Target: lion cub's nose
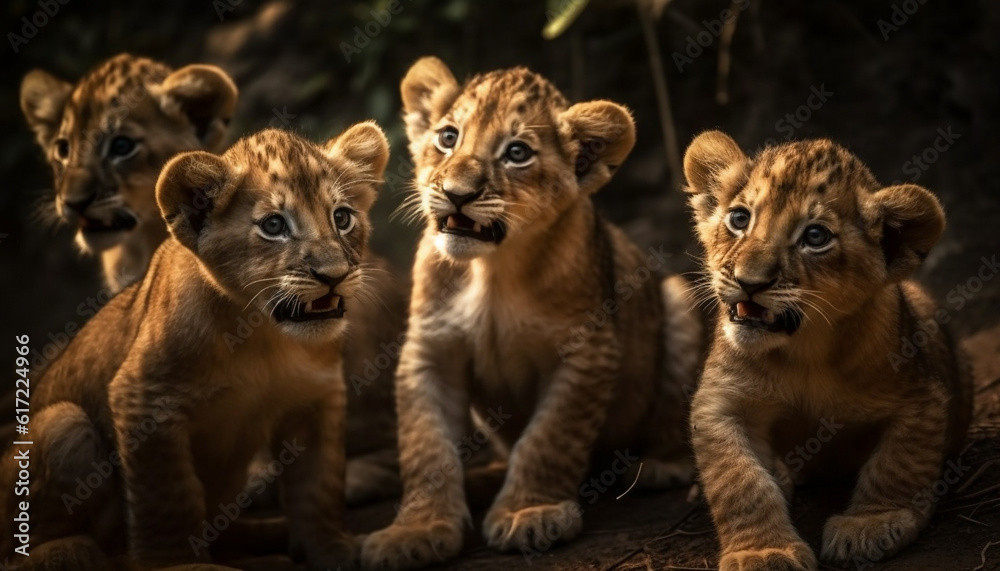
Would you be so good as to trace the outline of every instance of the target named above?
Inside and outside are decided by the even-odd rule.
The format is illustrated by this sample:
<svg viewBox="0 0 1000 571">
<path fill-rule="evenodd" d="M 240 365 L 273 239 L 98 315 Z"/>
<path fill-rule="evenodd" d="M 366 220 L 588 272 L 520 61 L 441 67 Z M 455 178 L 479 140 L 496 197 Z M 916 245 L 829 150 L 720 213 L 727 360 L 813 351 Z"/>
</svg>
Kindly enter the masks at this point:
<svg viewBox="0 0 1000 571">
<path fill-rule="evenodd" d="M 767 282 L 752 282 L 744 281 L 738 278 L 737 277 L 736 281 L 744 292 L 751 296 L 755 293 L 768 289 L 777 283 L 777 279 L 773 279 Z"/>
<path fill-rule="evenodd" d="M 310 269 L 312 276 L 317 280 L 327 285 L 332 289 L 344 281 L 348 274 L 346 273 L 339 276 L 332 276 L 328 274 L 321 273 L 314 269 Z"/>
<path fill-rule="evenodd" d="M 448 199 L 457 209 L 461 209 L 463 205 L 483 195 L 484 189 L 479 190 L 474 192 L 456 192 L 449 190 L 445 190 L 444 193 Z"/>
</svg>

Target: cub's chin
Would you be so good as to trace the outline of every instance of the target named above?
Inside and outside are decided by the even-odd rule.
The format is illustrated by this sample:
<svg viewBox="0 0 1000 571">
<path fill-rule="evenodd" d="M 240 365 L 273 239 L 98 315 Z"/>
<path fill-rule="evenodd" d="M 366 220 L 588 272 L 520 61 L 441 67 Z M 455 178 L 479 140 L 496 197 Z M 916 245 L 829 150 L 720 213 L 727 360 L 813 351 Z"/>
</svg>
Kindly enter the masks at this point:
<svg viewBox="0 0 1000 571">
<path fill-rule="evenodd" d="M 771 331 L 731 322 L 726 322 L 723 328 L 727 340 L 733 345 L 752 353 L 761 353 L 788 345 L 791 337 L 784 333 Z"/>
<path fill-rule="evenodd" d="M 92 254 L 96 254 L 115 247 L 124 242 L 129 235 L 130 231 L 126 230 L 88 230 L 81 227 L 77 232 L 75 239 L 75 243 L 82 252 Z"/>
<path fill-rule="evenodd" d="M 347 321 L 343 318 L 334 320 L 324 321 L 292 322 L 283 322 L 278 324 L 280 329 L 286 334 L 292 337 L 306 341 L 317 341 L 324 342 L 333 341 L 342 338 L 345 334 L 348 326 Z"/>
<path fill-rule="evenodd" d="M 493 242 L 488 242 L 469 237 L 445 233 L 438 233 L 435 238 L 435 247 L 442 254 L 452 259 L 459 261 L 466 261 L 485 256 L 496 251 L 498 245 Z"/>
</svg>

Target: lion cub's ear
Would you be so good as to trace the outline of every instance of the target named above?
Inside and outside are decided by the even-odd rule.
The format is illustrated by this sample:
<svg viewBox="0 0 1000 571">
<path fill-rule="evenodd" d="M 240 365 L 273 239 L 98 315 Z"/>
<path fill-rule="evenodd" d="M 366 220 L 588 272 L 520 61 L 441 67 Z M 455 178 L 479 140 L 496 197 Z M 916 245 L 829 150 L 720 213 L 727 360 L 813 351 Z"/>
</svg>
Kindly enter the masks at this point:
<svg viewBox="0 0 1000 571">
<path fill-rule="evenodd" d="M 364 194 L 355 194 L 358 207 L 367 211 L 375 199 L 377 190 L 389 160 L 390 149 L 388 140 L 381 128 L 373 121 L 365 121 L 351 126 L 341 134 L 322 145 L 327 156 L 348 160 L 363 173 L 362 178 L 372 181 L 379 181 L 375 184 L 360 184 L 344 185 L 347 193 L 359 192 Z"/>
<path fill-rule="evenodd" d="M 199 238 L 206 227 L 212 212 L 225 206 L 227 196 L 226 189 L 231 176 L 229 167 L 221 157 L 204 151 L 193 151 L 180 154 L 171 159 L 162 170 L 156 186 L 156 197 L 162 215 L 172 235 L 186 247 L 197 253 Z"/>
<path fill-rule="evenodd" d="M 635 143 L 635 125 L 629 110 L 616 103 L 599 100 L 575 104 L 558 116 L 559 131 L 564 137 L 575 141 L 579 144 L 575 164 L 575 169 L 581 191 L 587 194 L 593 193 L 609 181 L 631 151 Z"/>
<path fill-rule="evenodd" d="M 215 152 L 220 152 L 225 141 L 229 123 L 236 106 L 238 94 L 237 88 L 229 76 L 222 69 L 211 65 L 196 64 L 184 67 L 170 74 L 161 85 L 153 90 L 165 112 L 169 114 L 183 113 L 195 128 L 196 135 L 206 149 Z"/>
<path fill-rule="evenodd" d="M 879 241 L 884 254 L 890 282 L 904 280 L 919 266 L 943 233 L 945 226 L 944 211 L 937 198 L 927 190 L 914 184 L 904 184 L 881 189 L 862 199 L 862 214 L 870 226 L 870 232 Z"/>
<path fill-rule="evenodd" d="M 432 123 L 439 119 L 441 115 L 459 89 L 457 81 L 447 66 L 437 57 L 423 57 L 411 66 L 401 83 L 401 92 L 407 136 L 412 143 L 424 135 Z"/>
<path fill-rule="evenodd" d="M 22 81 L 20 95 L 20 105 L 30 127 L 35 133 L 39 143 L 45 150 L 49 147 L 59 127 L 62 117 L 63 109 L 73 89 L 73 85 L 55 77 L 44 71 L 36 69 L 28 73 Z"/>
<path fill-rule="evenodd" d="M 688 147 L 685 153 L 683 166 L 687 184 L 684 190 L 691 195 L 690 203 L 694 211 L 697 222 L 701 224 L 710 220 L 719 202 L 719 192 L 723 190 L 725 177 L 733 168 L 742 171 L 748 159 L 739 146 L 732 138 L 720 131 L 707 131 L 696 137 Z"/>
</svg>

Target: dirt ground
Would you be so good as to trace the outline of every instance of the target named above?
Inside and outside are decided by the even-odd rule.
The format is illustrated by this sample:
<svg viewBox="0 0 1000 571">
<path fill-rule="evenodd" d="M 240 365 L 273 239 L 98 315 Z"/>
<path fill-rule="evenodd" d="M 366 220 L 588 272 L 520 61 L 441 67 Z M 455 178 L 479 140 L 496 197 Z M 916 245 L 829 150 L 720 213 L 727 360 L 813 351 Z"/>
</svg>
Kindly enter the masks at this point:
<svg viewBox="0 0 1000 571">
<path fill-rule="evenodd" d="M 466 537 L 466 548 L 459 559 L 430 569 L 465 571 L 509 571 L 513 569 L 621 571 L 659 570 L 696 571 L 717 569 L 718 544 L 706 505 L 701 500 L 690 502 L 687 489 L 655 494 L 627 493 L 620 499 L 615 499 L 629 483 L 616 483 L 591 506 L 581 498 L 586 527 L 580 537 L 568 544 L 556 544 L 546 551 L 503 555 L 491 550 L 482 542 L 479 525 L 485 509 L 474 509 L 475 529 L 470 529 Z M 931 523 L 915 543 L 886 562 L 838 567 L 821 563 L 821 571 L 1000 571 L 1000 325 L 964 339 L 962 344 L 973 362 L 976 379 L 976 414 L 967 445 L 956 464 L 962 476 L 943 493 Z M 797 490 L 791 516 L 802 535 L 818 553 L 824 520 L 846 507 L 851 487 L 803 487 Z M 351 510 L 347 521 L 353 531 L 364 534 L 387 526 L 393 519 L 393 501 Z M 263 565 L 268 569 L 292 571 L 297 568 L 284 558 L 272 558 Z M 263 562 L 256 560 L 254 569 Z"/>
<path fill-rule="evenodd" d="M 450 570 L 507 571 L 512 569 L 629 571 L 638 570 L 716 570 L 718 546 L 705 502 L 688 502 L 686 489 L 657 494 L 628 493 L 620 500 L 615 500 L 616 493 L 607 493 L 593 506 L 584 505 L 585 530 L 576 541 L 536 554 L 499 555 L 483 545 L 478 528 L 467 537 L 467 548 L 460 559 L 437 568 Z M 1000 326 L 966 339 L 963 344 L 972 357 L 976 374 L 976 418 L 959 465 L 964 473 L 940 501 L 931 525 L 912 546 L 885 562 L 869 566 L 855 565 L 845 568 L 821 564 L 822 571 L 871 569 L 875 571 L 1000 571 L 1000 356 Z M 824 520 L 846 506 L 850 489 L 799 488 L 791 511 L 796 527 L 818 553 Z M 391 504 L 361 509 L 352 514 L 352 523 L 359 532 L 377 528 L 392 520 Z"/>
</svg>

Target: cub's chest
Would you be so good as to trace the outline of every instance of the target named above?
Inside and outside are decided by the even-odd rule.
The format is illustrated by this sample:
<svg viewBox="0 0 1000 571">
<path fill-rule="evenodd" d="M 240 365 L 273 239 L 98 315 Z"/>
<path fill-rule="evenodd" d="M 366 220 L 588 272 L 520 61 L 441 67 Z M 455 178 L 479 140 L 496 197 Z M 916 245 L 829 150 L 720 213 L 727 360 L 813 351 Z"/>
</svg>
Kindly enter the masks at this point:
<svg viewBox="0 0 1000 571">
<path fill-rule="evenodd" d="M 461 335 L 472 362 L 473 373 L 477 380 L 487 385 L 515 386 L 534 382 L 541 377 L 549 375 L 560 364 L 556 346 L 559 321 L 543 301 L 522 292 L 489 288 L 473 282 L 454 296 L 444 316 L 445 322 Z"/>
</svg>

